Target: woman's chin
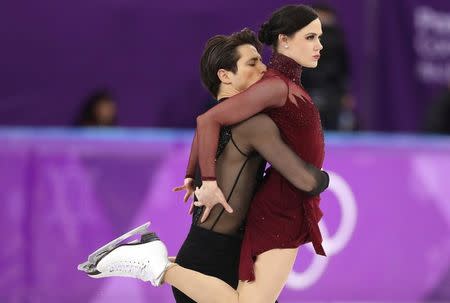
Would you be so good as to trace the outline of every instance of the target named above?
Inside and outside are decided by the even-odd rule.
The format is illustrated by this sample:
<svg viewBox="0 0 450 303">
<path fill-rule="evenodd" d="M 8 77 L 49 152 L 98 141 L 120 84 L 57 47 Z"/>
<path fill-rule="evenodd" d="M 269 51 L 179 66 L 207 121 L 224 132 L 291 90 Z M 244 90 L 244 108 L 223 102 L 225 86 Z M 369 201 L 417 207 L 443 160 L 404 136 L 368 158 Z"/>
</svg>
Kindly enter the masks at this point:
<svg viewBox="0 0 450 303">
<path fill-rule="evenodd" d="M 318 65 L 318 61 L 312 61 L 314 62 L 310 62 L 307 66 L 306 64 L 304 67 L 311 68 L 316 68 Z"/>
</svg>

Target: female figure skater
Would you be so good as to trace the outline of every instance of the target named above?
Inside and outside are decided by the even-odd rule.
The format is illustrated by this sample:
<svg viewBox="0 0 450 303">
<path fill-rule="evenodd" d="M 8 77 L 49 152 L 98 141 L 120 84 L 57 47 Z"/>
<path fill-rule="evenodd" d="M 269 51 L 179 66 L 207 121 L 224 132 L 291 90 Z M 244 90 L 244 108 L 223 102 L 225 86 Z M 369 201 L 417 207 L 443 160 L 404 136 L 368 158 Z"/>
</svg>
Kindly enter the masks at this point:
<svg viewBox="0 0 450 303">
<path fill-rule="evenodd" d="M 90 273 L 91 277 L 132 276 L 159 286 L 163 281 L 170 284 L 198 302 L 274 302 L 285 284 L 293 265 L 300 245 L 311 241 L 318 254 L 325 255 L 321 243 L 322 239 L 317 224 L 321 217 L 318 196 L 311 197 L 294 187 L 274 169 L 270 169 L 254 198 L 248 214 L 240 261 L 239 283 L 237 291 L 221 280 L 182 267 L 168 261 L 165 246 L 155 235 L 146 235 L 139 244 L 119 246 L 101 257 L 95 266 L 96 270 Z M 267 71 L 262 79 L 247 90 L 222 102 L 198 118 L 197 132 L 192 152 L 198 151 L 203 181 L 197 205 L 218 199 L 227 211 L 231 211 L 215 181 L 215 158 L 220 129 L 224 125 L 233 125 L 263 111 L 276 123 L 286 142 L 302 159 L 318 168 L 322 167 L 324 155 L 324 143 L 319 114 L 306 91 L 301 87 L 300 78 L 302 66 L 313 68 L 317 66 L 322 46 L 320 42 L 321 24 L 316 13 L 309 7 L 301 5 L 290 5 L 277 10 L 261 28 L 258 36 L 262 42 L 273 47 L 273 54 Z M 197 159 L 193 154 L 190 159 Z"/>
</svg>

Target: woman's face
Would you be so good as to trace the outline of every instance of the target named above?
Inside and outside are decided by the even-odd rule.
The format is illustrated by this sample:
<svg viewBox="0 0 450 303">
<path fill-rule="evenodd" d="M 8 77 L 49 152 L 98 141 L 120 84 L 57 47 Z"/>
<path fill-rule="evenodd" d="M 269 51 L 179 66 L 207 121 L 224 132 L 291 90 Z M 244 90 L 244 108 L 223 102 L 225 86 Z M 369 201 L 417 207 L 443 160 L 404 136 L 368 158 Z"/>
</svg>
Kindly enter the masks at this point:
<svg viewBox="0 0 450 303">
<path fill-rule="evenodd" d="M 278 52 L 291 58 L 304 67 L 313 68 L 317 67 L 320 56 L 320 52 L 323 48 L 320 39 L 322 32 L 322 28 L 320 20 L 317 18 L 309 24 L 296 32 L 292 36 L 279 35 Z"/>
</svg>

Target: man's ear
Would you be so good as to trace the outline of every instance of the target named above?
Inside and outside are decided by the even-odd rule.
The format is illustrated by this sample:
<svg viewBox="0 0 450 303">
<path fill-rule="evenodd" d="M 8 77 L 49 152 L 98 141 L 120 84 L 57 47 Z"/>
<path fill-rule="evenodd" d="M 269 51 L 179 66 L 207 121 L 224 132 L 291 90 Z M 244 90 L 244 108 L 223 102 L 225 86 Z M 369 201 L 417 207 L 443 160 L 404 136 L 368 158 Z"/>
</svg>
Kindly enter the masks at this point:
<svg viewBox="0 0 450 303">
<path fill-rule="evenodd" d="M 217 75 L 220 81 L 224 84 L 231 84 L 231 80 L 229 74 L 230 72 L 224 69 L 220 69 L 217 71 Z"/>
</svg>

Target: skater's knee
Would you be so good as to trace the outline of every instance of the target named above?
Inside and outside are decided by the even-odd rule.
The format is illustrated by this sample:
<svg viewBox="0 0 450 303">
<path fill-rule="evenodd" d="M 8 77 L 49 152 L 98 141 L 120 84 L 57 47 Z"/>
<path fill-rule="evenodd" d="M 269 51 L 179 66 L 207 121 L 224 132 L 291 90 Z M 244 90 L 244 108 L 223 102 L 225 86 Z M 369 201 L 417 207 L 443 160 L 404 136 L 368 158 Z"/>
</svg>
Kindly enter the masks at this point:
<svg viewBox="0 0 450 303">
<path fill-rule="evenodd" d="M 210 294 L 210 299 L 208 299 L 208 302 L 213 303 L 239 303 L 239 301 L 238 292 L 220 279 L 216 277 L 209 277 L 210 279 L 211 285 L 215 285 L 215 287 L 211 287 L 210 290 L 214 292 Z"/>
</svg>

